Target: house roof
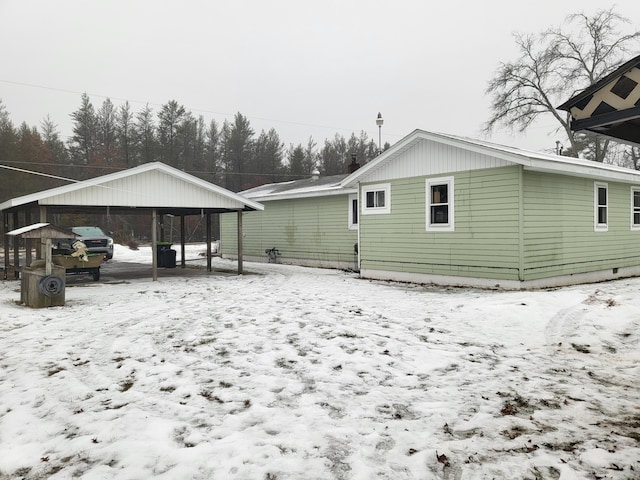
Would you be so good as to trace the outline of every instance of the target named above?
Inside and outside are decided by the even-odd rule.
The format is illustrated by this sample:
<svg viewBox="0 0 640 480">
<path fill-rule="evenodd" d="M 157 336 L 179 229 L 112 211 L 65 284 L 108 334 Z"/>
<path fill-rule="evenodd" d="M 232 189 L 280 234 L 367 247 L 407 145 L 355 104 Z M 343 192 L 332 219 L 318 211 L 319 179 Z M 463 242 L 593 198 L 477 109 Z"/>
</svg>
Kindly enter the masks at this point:
<svg viewBox="0 0 640 480">
<path fill-rule="evenodd" d="M 614 138 L 630 144 L 640 145 L 640 54 L 625 63 L 605 77 L 559 106 L 558 109 L 570 112 L 572 118 L 571 127 L 573 131 L 583 131 Z"/>
<path fill-rule="evenodd" d="M 515 164 L 523 165 L 528 170 L 623 182 L 624 183 L 640 183 L 640 171 L 633 170 L 622 167 L 586 160 L 537 152 L 528 151 L 480 140 L 438 133 L 433 133 L 421 130 L 415 130 L 376 158 L 345 178 L 341 184 L 344 188 L 354 187 L 357 183 L 365 181 L 373 172 L 392 161 L 406 151 L 422 141 L 431 141 L 487 155 Z"/>
<path fill-rule="evenodd" d="M 86 207 L 135 208 L 157 208 L 165 212 L 177 212 L 192 213 L 204 210 L 216 212 L 247 210 L 264 210 L 261 204 L 162 163 L 152 162 L 133 168 L 8 200 L 0 204 L 0 210 L 11 210 L 31 204 L 52 206 L 81 208 Z"/>
<path fill-rule="evenodd" d="M 355 193 L 356 189 L 349 189 L 342 186 L 341 183 L 347 176 L 347 174 L 322 177 L 315 177 L 299 180 L 268 184 L 243 191 L 241 194 L 246 197 L 257 201 L 278 200 L 342 194 Z"/>
</svg>

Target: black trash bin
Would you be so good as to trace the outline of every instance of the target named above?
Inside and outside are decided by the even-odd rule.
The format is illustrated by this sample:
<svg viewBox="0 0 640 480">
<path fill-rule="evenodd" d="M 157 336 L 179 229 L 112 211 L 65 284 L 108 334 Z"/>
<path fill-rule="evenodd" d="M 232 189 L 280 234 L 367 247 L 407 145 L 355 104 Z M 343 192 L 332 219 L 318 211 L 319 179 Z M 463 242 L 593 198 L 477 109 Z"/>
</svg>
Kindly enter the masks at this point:
<svg viewBox="0 0 640 480">
<path fill-rule="evenodd" d="M 176 254 L 177 254 L 176 250 L 170 249 L 164 251 L 164 267 L 167 268 L 175 268 L 176 266 Z"/>
<path fill-rule="evenodd" d="M 167 263 L 171 255 L 172 254 L 168 252 L 173 252 L 173 268 L 175 268 L 175 257 L 176 251 L 171 249 L 172 243 L 168 242 L 157 242 L 156 252 L 157 254 L 157 267 L 168 267 Z"/>
</svg>

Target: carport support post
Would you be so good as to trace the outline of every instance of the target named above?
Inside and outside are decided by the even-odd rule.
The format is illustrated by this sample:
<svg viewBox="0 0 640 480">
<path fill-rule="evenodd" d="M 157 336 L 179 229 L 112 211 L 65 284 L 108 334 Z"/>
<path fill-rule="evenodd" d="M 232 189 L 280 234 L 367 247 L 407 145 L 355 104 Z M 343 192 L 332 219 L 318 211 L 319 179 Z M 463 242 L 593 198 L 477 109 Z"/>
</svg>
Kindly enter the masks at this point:
<svg viewBox="0 0 640 480">
<path fill-rule="evenodd" d="M 4 246 L 4 280 L 8 279 L 7 275 L 9 267 L 9 236 L 6 234 L 10 231 L 9 228 L 9 217 L 8 212 L 4 211 L 3 214 L 3 224 L 4 242 L 3 240 Z"/>
<path fill-rule="evenodd" d="M 212 238 L 211 233 L 211 213 L 207 212 L 206 217 L 206 240 L 207 248 L 206 246 L 207 264 L 207 272 L 212 272 L 211 247 Z"/>
<path fill-rule="evenodd" d="M 156 282 L 158 277 L 157 268 L 157 209 L 153 207 L 152 212 L 152 226 L 151 230 L 152 238 L 152 280 Z"/>
<path fill-rule="evenodd" d="M 41 259 L 45 258 L 46 250 L 46 245 L 40 240 L 37 251 L 37 259 Z M 47 210 L 46 206 L 40 206 L 39 211 L 40 223 L 47 223 Z"/>
<path fill-rule="evenodd" d="M 243 214 L 242 210 L 239 210 L 237 216 L 237 239 L 238 245 L 237 243 L 238 257 L 238 273 L 239 275 L 243 274 L 243 242 L 242 238 L 243 236 L 242 229 L 243 231 L 242 220 L 242 214 Z"/>
<path fill-rule="evenodd" d="M 16 235 L 13 239 L 14 268 L 14 278 L 17 279 L 19 278 L 20 264 L 19 250 L 20 248 L 20 237 Z M 18 212 L 13 212 L 13 228 L 18 228 Z"/>
<path fill-rule="evenodd" d="M 181 268 L 185 268 L 186 264 L 185 255 L 185 215 L 181 213 L 180 218 L 180 229 L 181 251 Z"/>
<path fill-rule="evenodd" d="M 27 266 L 31 265 L 32 261 L 32 248 L 33 244 L 32 239 L 28 238 L 24 240 L 26 252 L 26 258 L 25 265 Z M 25 211 L 25 225 L 31 225 L 31 209 L 27 208 Z"/>
</svg>

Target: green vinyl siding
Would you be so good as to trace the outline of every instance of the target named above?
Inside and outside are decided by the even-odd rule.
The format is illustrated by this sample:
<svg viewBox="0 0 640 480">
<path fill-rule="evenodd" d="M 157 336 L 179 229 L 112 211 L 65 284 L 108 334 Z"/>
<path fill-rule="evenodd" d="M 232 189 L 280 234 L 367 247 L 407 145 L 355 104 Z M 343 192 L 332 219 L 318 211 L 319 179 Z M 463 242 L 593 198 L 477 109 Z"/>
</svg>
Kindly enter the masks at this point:
<svg viewBox="0 0 640 480">
<path fill-rule="evenodd" d="M 465 276 L 517 280 L 519 276 L 519 190 L 520 174 L 518 166 L 497 168 L 454 173 L 454 200 L 455 230 L 450 232 L 434 232 L 426 230 L 426 177 L 416 177 L 391 181 L 391 214 L 361 216 L 361 269 L 427 274 Z"/>
<path fill-rule="evenodd" d="M 594 179 L 530 171 L 519 165 L 508 166 L 389 180 L 391 212 L 387 214 L 363 214 L 360 207 L 360 269 L 364 272 L 391 272 L 420 275 L 437 275 L 513 281 L 531 281 L 640 265 L 640 230 L 631 230 L 631 185 L 597 180 L 608 187 L 608 231 L 594 231 Z M 305 264 L 306 260 L 327 266 L 337 262 L 355 266 L 354 245 L 358 240 L 357 230 L 348 230 L 349 195 L 329 196 L 264 202 L 265 211 L 243 213 L 244 255 L 266 258 L 265 249 L 274 247 L 280 250 L 282 262 Z M 454 231 L 433 231 L 426 228 L 427 181 L 432 178 L 453 180 Z M 236 255 L 237 215 L 221 215 L 222 254 Z M 360 189 L 380 184 L 380 180 L 360 185 Z"/>
<path fill-rule="evenodd" d="M 348 195 L 335 195 L 321 197 L 270 201 L 262 202 L 266 208 L 261 212 L 247 212 L 243 214 L 243 254 L 247 256 L 266 257 L 265 249 L 276 247 L 280 253 L 279 261 L 295 263 L 296 260 L 307 260 L 320 263 L 340 262 L 355 265 L 354 246 L 357 241 L 357 230 L 348 230 L 348 216 L 349 208 Z M 223 215 L 221 222 L 221 247 L 223 255 L 237 255 L 237 215 Z"/>
<path fill-rule="evenodd" d="M 523 189 L 524 201 L 524 273 L 527 280 L 631 266 L 640 264 L 640 233 L 630 229 L 630 185 L 600 181 L 597 183 L 608 183 L 609 206 L 608 211 L 608 231 L 594 231 L 594 180 L 583 178 L 532 172 L 525 172 Z"/>
</svg>

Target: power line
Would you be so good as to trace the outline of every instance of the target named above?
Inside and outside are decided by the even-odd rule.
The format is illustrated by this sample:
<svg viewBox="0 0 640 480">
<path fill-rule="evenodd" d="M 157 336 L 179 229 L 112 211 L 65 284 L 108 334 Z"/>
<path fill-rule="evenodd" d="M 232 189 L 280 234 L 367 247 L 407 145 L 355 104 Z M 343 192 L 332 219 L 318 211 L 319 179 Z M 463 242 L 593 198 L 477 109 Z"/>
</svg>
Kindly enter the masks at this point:
<svg viewBox="0 0 640 480">
<path fill-rule="evenodd" d="M 225 171 L 212 172 L 204 170 L 182 170 L 186 173 L 193 175 L 199 174 L 208 175 L 241 176 L 285 177 L 299 177 L 300 175 L 286 172 L 280 173 L 241 172 Z M 127 167 L 92 165 L 82 165 L 66 164 L 58 165 L 45 163 L 23 162 L 10 162 L 16 164 L 28 165 L 49 166 L 71 167 L 75 169 L 83 168 L 90 169 L 95 169 L 121 171 L 126 170 Z M 6 165 L 0 164 L 0 168 L 15 171 L 22 173 L 30 174 L 76 183 L 84 181 L 57 176 L 31 170 L 23 169 Z"/>
<path fill-rule="evenodd" d="M 132 103 L 162 107 L 162 104 L 147 101 L 137 100 L 131 100 L 124 98 L 93 93 L 83 92 L 47 86 L 9 80 L 4 79 L 0 79 L 0 82 L 15 85 L 46 90 L 55 91 L 80 95 L 85 94 L 89 96 L 115 100 Z M 272 122 L 290 125 L 315 128 L 319 128 L 329 130 L 351 132 L 363 130 L 362 129 L 356 130 L 346 128 L 323 125 L 287 120 L 276 119 L 249 115 L 245 115 L 248 119 L 263 121 Z M 235 113 L 221 112 L 204 109 L 188 107 L 190 111 L 214 115 L 218 115 L 226 117 L 234 117 Z"/>
<path fill-rule="evenodd" d="M 54 179 L 66 181 L 76 183 L 80 180 L 76 180 L 44 173 L 9 166 L 0 164 L 0 168 L 15 171 L 22 173 L 32 174 Z M 26 161 L 22 163 L 27 163 Z M 17 162 L 12 162 L 15 163 Z"/>
</svg>

